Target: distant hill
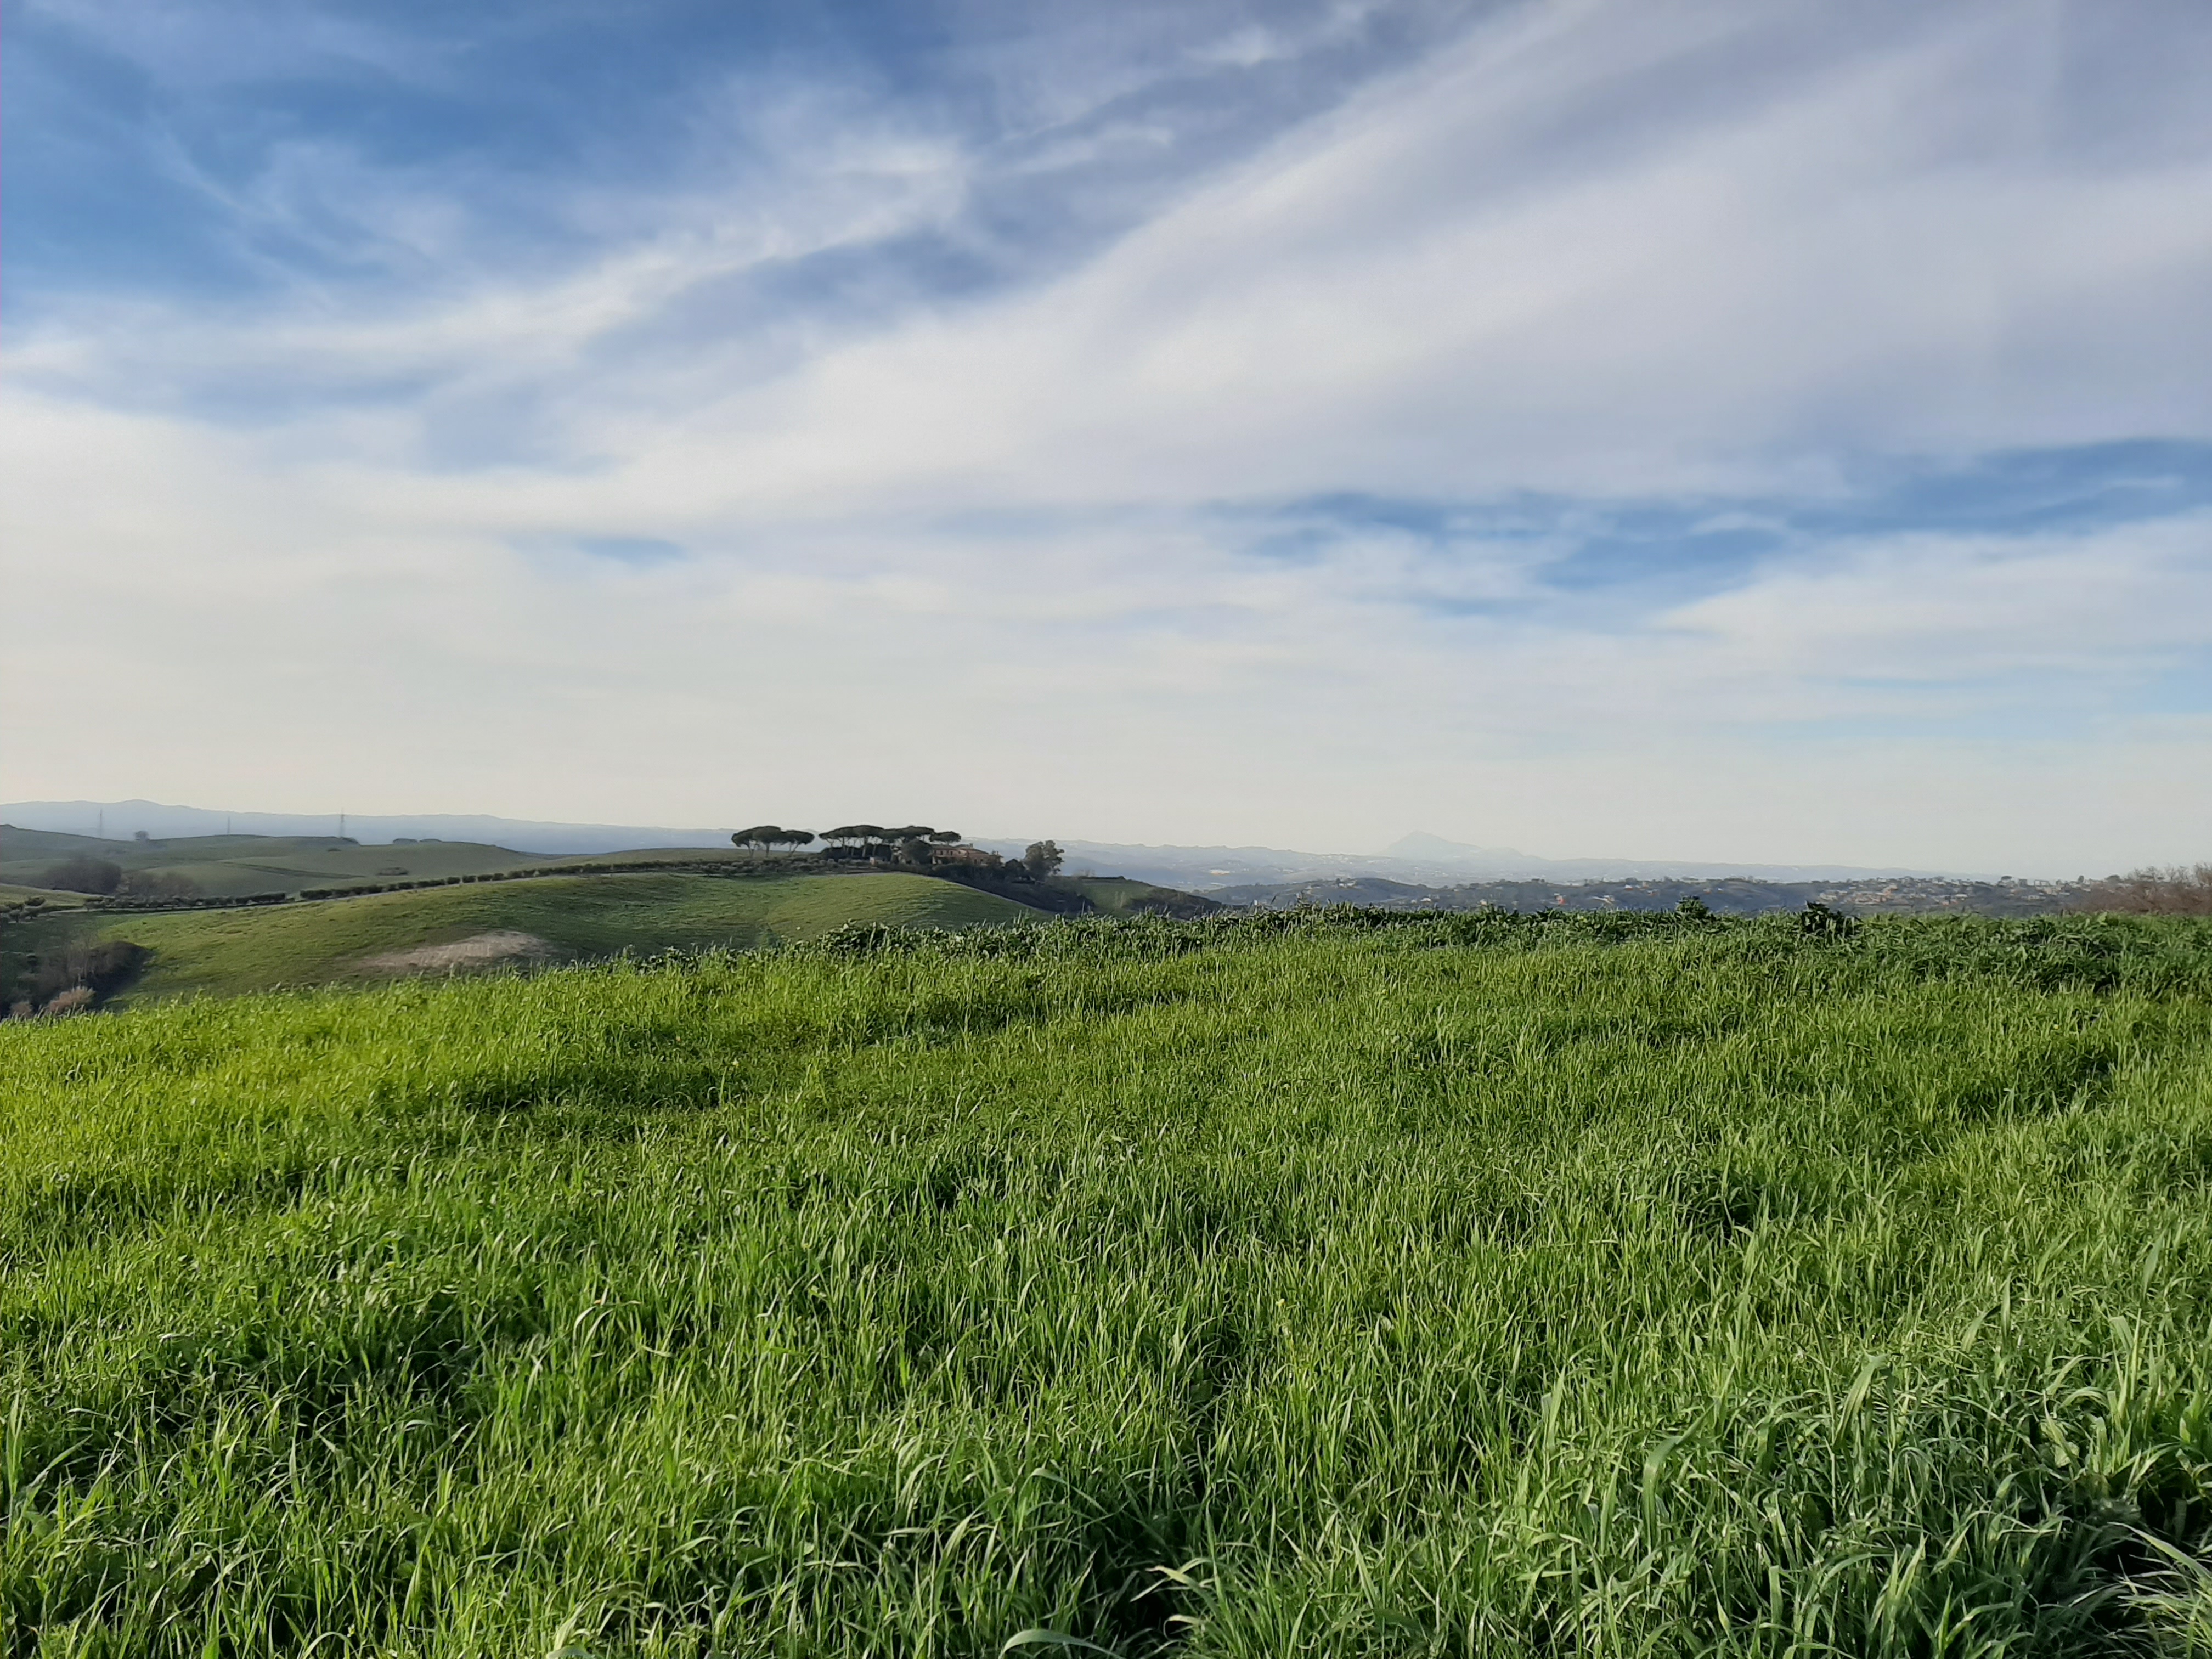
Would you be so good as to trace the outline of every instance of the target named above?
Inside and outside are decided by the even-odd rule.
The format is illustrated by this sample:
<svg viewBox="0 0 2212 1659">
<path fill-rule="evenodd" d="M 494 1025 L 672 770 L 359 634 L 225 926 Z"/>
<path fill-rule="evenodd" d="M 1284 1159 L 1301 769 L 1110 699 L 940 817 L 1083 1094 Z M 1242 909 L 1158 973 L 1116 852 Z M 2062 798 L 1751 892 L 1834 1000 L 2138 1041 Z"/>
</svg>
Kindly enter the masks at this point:
<svg viewBox="0 0 2212 1659">
<path fill-rule="evenodd" d="M 1402 837 L 1383 851 L 1385 858 L 1454 871 L 1467 878 L 1533 878 L 1561 880 L 1701 879 L 1737 878 L 1774 882 L 1799 882 L 1935 877 L 1941 872 L 1914 869 L 1811 864 L 1749 864 L 1723 861 L 1599 858 L 1551 859 L 1528 854 L 1510 848 L 1484 847 L 1451 842 L 1431 834 L 1418 832 Z"/>
<path fill-rule="evenodd" d="M 1618 857 L 1555 859 L 1415 832 L 1376 854 L 1319 853 L 1261 846 L 1206 846 L 1109 843 L 1058 838 L 1067 855 L 1066 872 L 1124 877 L 1188 890 L 1350 877 L 1431 884 L 1505 879 L 1598 880 L 1747 878 L 1780 882 L 1923 878 L 1947 873 L 1915 869 L 1815 864 L 1764 864 Z M 635 848 L 717 848 L 728 845 L 728 829 L 561 823 L 479 815 L 346 815 L 343 833 L 362 844 L 388 843 L 399 837 L 431 838 L 543 855 L 594 855 Z M 252 833 L 308 841 L 338 836 L 339 814 L 313 816 L 222 811 L 138 800 L 116 802 L 49 801 L 0 804 L 0 823 L 87 836 L 104 822 L 106 840 L 126 841 L 141 829 L 157 839 Z M 975 838 L 976 847 L 1018 857 L 1031 838 Z M 0 830 L 0 865 L 9 861 L 5 830 Z"/>
<path fill-rule="evenodd" d="M 116 864 L 129 876 L 173 878 L 191 883 L 193 892 L 210 898 L 234 898 L 291 892 L 355 881 L 422 879 L 509 871 L 545 862 L 545 856 L 483 843 L 441 841 L 378 846 L 332 836 L 273 836 L 244 834 L 117 841 L 0 823 L 0 883 L 40 888 L 56 866 L 72 858 L 88 857 Z M 672 856 L 698 856 L 695 848 Z"/>
<path fill-rule="evenodd" d="M 1119 915 L 1151 914 L 1186 919 L 1211 913 L 1224 908 L 1218 901 L 1185 890 L 1172 889 L 1124 877 L 1092 876 L 1054 878 L 1044 884 L 1050 889 L 1075 890 L 1098 913 Z"/>
<path fill-rule="evenodd" d="M 60 864 L 80 856 L 112 862 L 130 876 L 182 877 L 198 897 L 236 898 L 402 880 L 422 880 L 526 871 L 563 860 L 563 857 L 477 842 L 428 840 L 367 845 L 337 836 L 216 836 L 122 842 L 24 829 L 0 823 L 0 884 L 35 888 Z M 735 854 L 726 843 L 718 847 L 636 847 L 592 855 L 629 863 L 690 864 Z"/>
<path fill-rule="evenodd" d="M 1558 881 L 1749 878 L 1780 882 L 1883 879 L 1924 875 L 1929 872 L 1825 865 L 1759 865 L 1624 859 L 1547 860 L 1508 848 L 1480 848 L 1417 834 L 1403 838 L 1383 854 L 1319 854 L 1265 847 L 1202 847 L 1104 843 L 1061 839 L 1068 871 L 1120 875 L 1209 894 L 1233 887 L 1352 878 L 1423 884 L 1455 884 L 1482 880 L 1545 879 Z M 1019 843 L 978 839 L 976 844 L 997 852 L 1018 854 Z"/>
<path fill-rule="evenodd" d="M 407 975 L 533 965 L 674 947 L 747 948 L 811 939 L 852 922 L 907 927 L 962 927 L 1042 919 L 1042 912 L 941 878 L 892 873 L 735 877 L 677 872 L 532 878 L 268 907 L 130 914 L 76 909 L 9 926 L 0 943 L 0 1006 L 33 994 L 38 966 L 105 945 L 139 947 L 136 974 L 117 989 L 115 1000 L 126 1004 L 193 994 L 232 994 L 283 985 L 378 982 Z"/>
<path fill-rule="evenodd" d="M 1224 905 L 1269 909 L 1344 905 L 1405 911 L 1464 912 L 1489 908 L 1513 911 L 1670 910 L 1692 897 L 1717 915 L 1752 915 L 1793 911 L 1813 902 L 1857 915 L 1971 915 L 2011 917 L 2051 915 L 2093 907 L 2097 896 L 2094 883 L 1990 882 L 1946 878 L 1881 878 L 1790 883 L 1740 877 L 1712 878 L 1656 878 L 1567 881 L 1531 878 L 1470 882 L 1445 886 L 1401 883 L 1372 877 L 1333 877 L 1297 882 L 1249 884 L 1214 890 L 1210 896 Z"/>
<path fill-rule="evenodd" d="M 35 801 L 0 804 L 0 823 L 89 837 L 104 827 L 106 839 L 127 841 L 140 830 L 156 839 L 216 836 L 231 833 L 298 838 L 337 837 L 341 832 L 362 843 L 387 843 L 401 836 L 488 844 L 532 853 L 573 855 L 599 854 L 644 847 L 726 847 L 731 830 L 548 823 L 482 815 L 425 814 L 407 815 L 289 814 L 222 811 L 132 799 L 114 802 Z"/>
</svg>

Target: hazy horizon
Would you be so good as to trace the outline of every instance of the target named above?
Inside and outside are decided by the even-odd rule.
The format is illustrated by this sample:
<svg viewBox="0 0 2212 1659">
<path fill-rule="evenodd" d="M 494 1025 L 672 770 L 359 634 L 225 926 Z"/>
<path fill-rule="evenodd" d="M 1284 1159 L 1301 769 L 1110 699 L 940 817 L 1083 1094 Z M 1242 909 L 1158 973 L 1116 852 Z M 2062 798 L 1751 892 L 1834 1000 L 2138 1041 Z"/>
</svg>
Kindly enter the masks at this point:
<svg viewBox="0 0 2212 1659">
<path fill-rule="evenodd" d="M 587 826 L 842 820 L 879 811 L 1137 845 L 1380 848 L 1413 830 L 1546 855 L 2086 873 L 2212 857 L 2212 9 L 2180 1 L 1830 7 L 1810 0 L 1218 0 L 1048 10 L 992 0 L 637 7 L 22 0 L 0 64 L 8 258 L 0 363 L 0 570 L 15 626 L 0 659 L 0 793 L 13 799 L 238 799 L 277 812 L 407 807 Z"/>
<path fill-rule="evenodd" d="M 1893 877 L 1980 880 L 2003 875 L 2027 880 L 2061 880 L 2118 871 L 1988 870 L 1844 865 L 1782 857 L 1753 861 L 1646 856 L 1627 848 L 1553 852 L 1460 841 L 1422 830 L 1408 830 L 1385 845 L 1365 848 L 1297 848 L 1278 842 L 1109 842 L 1062 826 L 961 830 L 971 843 L 1012 854 L 1032 840 L 1048 836 L 1065 844 L 1072 857 L 1127 855 L 1119 862 L 1148 866 L 1151 878 L 1171 885 L 1200 872 L 1195 856 L 1208 854 L 1313 861 L 1306 874 L 1370 872 L 1431 884 L 1472 878 L 1477 868 L 1561 880 L 1615 879 L 1669 866 L 1671 872 L 1706 878 L 1740 874 L 1759 879 Z M 395 836 L 481 842 L 532 853 L 585 854 L 659 846 L 721 847 L 732 827 L 562 823 L 486 813 L 276 813 L 124 798 L 119 799 L 0 802 L 0 827 L 99 837 L 122 843 L 143 830 L 157 842 L 234 834 L 310 838 L 345 836 L 365 844 L 384 844 Z"/>
</svg>

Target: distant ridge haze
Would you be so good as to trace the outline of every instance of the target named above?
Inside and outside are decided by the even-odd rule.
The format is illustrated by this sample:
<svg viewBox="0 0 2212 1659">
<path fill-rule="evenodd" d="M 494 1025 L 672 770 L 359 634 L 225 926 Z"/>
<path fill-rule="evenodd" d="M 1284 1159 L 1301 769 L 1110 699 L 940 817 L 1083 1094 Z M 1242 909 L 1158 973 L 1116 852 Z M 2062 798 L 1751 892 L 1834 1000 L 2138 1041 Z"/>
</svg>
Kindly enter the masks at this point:
<svg viewBox="0 0 2212 1659">
<path fill-rule="evenodd" d="M 1508 848 L 1480 847 L 1416 831 L 1376 854 L 1321 854 L 1256 846 L 1179 847 L 1060 840 L 1071 872 L 1086 868 L 1200 891 L 1258 882 L 1369 876 L 1409 883 L 1448 885 L 1486 879 L 1544 878 L 1566 882 L 1640 878 L 1713 879 L 1733 876 L 1780 881 L 1837 880 L 1930 876 L 1953 872 L 1832 865 L 1751 864 L 1723 860 L 1675 860 L 1604 858 L 1548 859 Z M 1014 843 L 978 841 L 993 850 L 1020 850 Z"/>
<path fill-rule="evenodd" d="M 1696 878 L 1736 875 L 1784 880 L 1936 876 L 1953 872 L 1899 867 L 1860 867 L 1828 864 L 1747 864 L 1708 860 L 1626 860 L 1616 858 L 1548 859 L 1507 848 L 1479 847 L 1451 842 L 1424 831 L 1407 835 L 1384 850 L 1384 857 L 1449 866 L 1455 870 L 1477 870 L 1503 877 L 1525 874 L 1558 878 L 1583 876 L 1593 880 L 1647 878 Z"/>
<path fill-rule="evenodd" d="M 1260 846 L 1206 847 L 1100 842 L 1060 837 L 1070 872 L 1084 869 L 1199 890 L 1256 882 L 1365 875 L 1408 882 L 1449 884 L 1470 880 L 1537 878 L 1565 881 L 1742 876 L 1783 881 L 1926 876 L 1957 873 L 1914 869 L 1618 858 L 1550 859 L 1512 848 L 1457 842 L 1428 832 L 1413 832 L 1376 854 L 1316 853 Z M 563 823 L 483 814 L 345 814 L 343 833 L 366 843 L 404 837 L 483 842 L 534 854 L 590 854 L 652 847 L 726 847 L 729 828 Z M 89 836 L 102 824 L 110 839 L 128 840 L 139 830 L 157 839 L 233 833 L 282 836 L 338 835 L 341 815 L 235 811 L 128 799 L 121 801 L 37 801 L 0 804 L 0 824 Z M 977 836 L 975 845 L 1018 855 L 1028 839 Z"/>
<path fill-rule="evenodd" d="M 728 846 L 729 829 L 562 823 L 469 814 L 344 814 L 343 833 L 363 842 L 387 842 L 400 837 L 480 842 L 527 852 L 564 854 L 599 854 L 648 847 Z M 156 840 L 231 833 L 293 836 L 341 834 L 339 812 L 314 814 L 230 811 L 133 799 L 120 801 L 47 801 L 0 804 L 0 824 L 90 836 L 104 818 L 106 837 L 126 841 L 141 830 Z"/>
</svg>

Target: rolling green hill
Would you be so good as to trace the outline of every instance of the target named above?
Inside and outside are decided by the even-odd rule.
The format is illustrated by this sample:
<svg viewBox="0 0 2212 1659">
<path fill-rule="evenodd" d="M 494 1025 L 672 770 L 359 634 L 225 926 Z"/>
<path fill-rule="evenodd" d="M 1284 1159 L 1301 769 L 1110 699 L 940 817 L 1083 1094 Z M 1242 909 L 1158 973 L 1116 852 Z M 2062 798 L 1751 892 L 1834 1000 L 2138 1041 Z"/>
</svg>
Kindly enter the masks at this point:
<svg viewBox="0 0 2212 1659">
<path fill-rule="evenodd" d="M 531 854 L 487 844 L 438 841 L 365 846 L 332 837 L 212 836 L 121 842 L 0 825 L 0 904 L 9 901 L 15 889 L 50 893 L 38 884 L 57 866 L 71 857 L 88 856 L 114 862 L 128 874 L 183 878 L 200 896 L 224 899 L 283 895 L 388 882 L 432 880 L 581 864 L 696 866 L 752 858 L 767 866 L 788 860 L 788 854 L 738 854 L 732 848 L 647 848 L 584 856 Z M 1064 893 L 1079 893 L 1100 912 L 1114 915 L 1153 913 L 1192 916 L 1217 907 L 1196 896 L 1125 878 L 1054 877 L 1048 885 Z M 805 859 L 803 867 L 817 872 L 822 866 Z"/>
<path fill-rule="evenodd" d="M 82 896 L 75 893 L 58 891 L 7 882 L 0 882 L 0 906 L 8 906 L 34 899 L 46 905 L 54 907 L 74 907 L 83 902 Z"/>
<path fill-rule="evenodd" d="M 1855 932 L 1666 916 L 1376 916 L 1072 921 L 642 965 L 165 1005 L 111 1017 L 0 1024 L 0 1645 L 8 1654 L 189 1659 L 321 1653 L 465 1658 L 1117 1655 L 1118 1658 L 2071 1659 L 2203 1654 L 2212 1606 L 2212 927 L 2185 921 L 1873 922 Z"/>
<path fill-rule="evenodd" d="M 111 861 L 128 873 L 182 876 L 209 897 L 234 897 L 284 893 L 353 881 L 440 878 L 511 871 L 554 862 L 570 862 L 478 843 L 430 842 L 390 845 L 362 845 L 331 837 L 204 836 L 147 842 L 121 842 L 0 825 L 0 882 L 35 887 L 56 865 L 80 854 Z M 693 862 L 706 855 L 694 848 L 688 855 Z"/>
<path fill-rule="evenodd" d="M 1079 891 L 1098 912 L 1111 915 L 1155 914 L 1188 918 L 1207 914 L 1223 908 L 1216 902 L 1200 896 L 1127 878 L 1086 876 L 1052 877 L 1051 884 Z"/>
<path fill-rule="evenodd" d="M 744 948 L 812 938 L 852 922 L 917 927 L 961 927 L 1035 918 L 1025 907 L 939 879 L 902 874 L 728 877 L 672 872 L 528 878 L 248 908 L 122 914 L 77 912 L 9 925 L 0 940 L 0 1004 L 21 994 L 32 962 L 75 945 L 127 939 L 152 952 L 144 969 L 117 1000 L 129 1004 L 198 993 L 229 994 L 283 984 L 371 981 L 415 973 L 558 961 L 681 946 Z"/>
</svg>

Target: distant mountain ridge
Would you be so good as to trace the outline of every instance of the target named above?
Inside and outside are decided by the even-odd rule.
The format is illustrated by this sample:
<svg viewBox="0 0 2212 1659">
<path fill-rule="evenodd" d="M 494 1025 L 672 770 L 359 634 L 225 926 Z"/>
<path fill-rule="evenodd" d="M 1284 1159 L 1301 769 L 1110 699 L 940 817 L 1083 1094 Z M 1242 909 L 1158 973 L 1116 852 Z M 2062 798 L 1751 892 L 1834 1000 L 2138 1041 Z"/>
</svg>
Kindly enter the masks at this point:
<svg viewBox="0 0 2212 1659">
<path fill-rule="evenodd" d="M 1830 865 L 1753 865 L 1717 860 L 1663 860 L 1613 858 L 1548 859 L 1506 848 L 1488 848 L 1455 842 L 1426 833 L 1413 833 L 1377 854 L 1317 854 L 1275 848 L 1157 846 L 1061 840 L 1069 871 L 1089 869 L 1199 891 L 1236 886 L 1341 878 L 1370 878 L 1419 884 L 1455 885 L 1470 881 L 1538 878 L 1557 881 L 1746 878 L 1782 882 L 1932 877 L 1950 872 Z M 992 850 L 1019 853 L 1018 843 L 977 841 Z"/>
<path fill-rule="evenodd" d="M 139 830 L 155 839 L 226 834 L 296 836 L 336 836 L 342 833 L 364 843 L 388 842 L 399 837 L 475 842 L 548 854 L 592 854 L 653 847 L 727 847 L 731 830 L 565 823 L 466 814 L 294 814 L 222 811 L 133 799 L 116 802 L 44 801 L 0 804 L 0 823 L 21 828 L 91 836 L 102 823 L 108 839 L 127 840 Z"/>
<path fill-rule="evenodd" d="M 1384 850 L 1385 857 L 1447 866 L 1456 870 L 1478 870 L 1504 878 L 1523 874 L 1556 878 L 1627 879 L 1642 878 L 1698 879 L 1735 875 L 1777 881 L 1937 877 L 1949 872 L 1902 867 L 1875 867 L 1818 864 L 1744 864 L 1705 860 L 1633 860 L 1615 858 L 1547 859 L 1511 848 L 1480 847 L 1450 842 L 1431 834 L 1418 832 L 1407 835 Z"/>
</svg>

